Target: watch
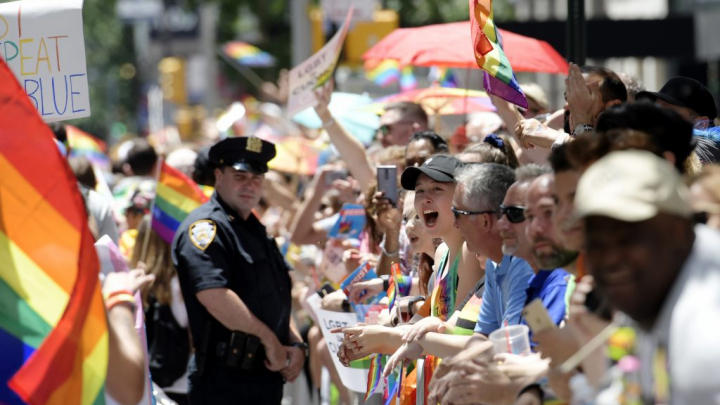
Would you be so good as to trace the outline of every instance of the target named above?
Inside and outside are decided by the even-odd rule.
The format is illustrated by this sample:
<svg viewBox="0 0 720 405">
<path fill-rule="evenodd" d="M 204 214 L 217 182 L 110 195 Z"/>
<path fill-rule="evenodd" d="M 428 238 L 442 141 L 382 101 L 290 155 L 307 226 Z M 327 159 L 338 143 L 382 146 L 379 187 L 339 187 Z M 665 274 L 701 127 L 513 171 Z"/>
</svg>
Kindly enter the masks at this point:
<svg viewBox="0 0 720 405">
<path fill-rule="evenodd" d="M 594 127 L 590 125 L 584 124 L 578 124 L 574 129 L 572 136 L 575 137 L 584 133 L 587 132 L 594 130 Z"/>
<path fill-rule="evenodd" d="M 297 347 L 302 349 L 306 358 L 306 360 L 309 356 L 309 346 L 304 342 L 296 342 L 291 344 L 292 347 Z"/>
<path fill-rule="evenodd" d="M 408 312 L 411 318 L 414 316 L 413 310 L 414 304 L 420 301 L 424 301 L 427 299 L 423 296 L 417 296 L 413 298 L 408 302 Z"/>
</svg>

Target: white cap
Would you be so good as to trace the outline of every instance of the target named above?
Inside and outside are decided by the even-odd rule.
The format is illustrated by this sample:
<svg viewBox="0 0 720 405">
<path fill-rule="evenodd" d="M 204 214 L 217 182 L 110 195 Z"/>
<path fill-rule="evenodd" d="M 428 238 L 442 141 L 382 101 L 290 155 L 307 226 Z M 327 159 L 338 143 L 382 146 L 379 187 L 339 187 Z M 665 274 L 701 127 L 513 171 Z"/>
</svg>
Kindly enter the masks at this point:
<svg viewBox="0 0 720 405">
<path fill-rule="evenodd" d="M 575 199 L 576 216 L 581 218 L 595 215 L 608 217 L 627 222 L 637 222 L 647 220 L 661 213 L 666 213 L 689 218 L 692 214 L 689 202 L 689 192 L 677 170 L 666 160 L 646 151 L 634 150 L 612 152 L 593 164 L 582 176 L 579 182 Z"/>
</svg>

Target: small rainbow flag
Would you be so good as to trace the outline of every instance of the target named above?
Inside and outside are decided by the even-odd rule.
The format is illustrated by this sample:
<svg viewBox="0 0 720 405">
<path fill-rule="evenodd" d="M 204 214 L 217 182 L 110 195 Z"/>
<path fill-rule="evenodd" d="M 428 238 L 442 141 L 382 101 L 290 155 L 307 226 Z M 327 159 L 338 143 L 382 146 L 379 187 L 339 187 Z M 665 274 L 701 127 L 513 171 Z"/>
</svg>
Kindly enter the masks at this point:
<svg viewBox="0 0 720 405">
<path fill-rule="evenodd" d="M 387 291 L 388 301 L 388 305 L 389 311 L 392 311 L 397 297 L 397 289 L 395 285 L 395 277 L 391 276 L 389 280 L 389 286 Z"/>
<path fill-rule="evenodd" d="M 400 80 L 400 74 L 399 63 L 397 60 L 387 59 L 382 61 L 381 61 L 374 66 L 372 62 L 367 62 L 366 67 L 367 72 L 366 75 L 367 79 L 382 87 L 388 86 Z"/>
<path fill-rule="evenodd" d="M 389 280 L 389 286 L 387 292 L 389 303 L 389 310 L 392 310 L 397 298 L 400 297 L 409 295 L 412 285 L 412 277 L 401 274 L 400 264 L 396 263 L 391 266 L 391 276 Z"/>
<path fill-rule="evenodd" d="M 457 88 L 458 84 L 457 79 L 453 70 L 448 68 L 442 67 L 432 67 L 429 72 L 429 79 L 433 82 L 438 83 L 442 87 L 453 88 Z"/>
<path fill-rule="evenodd" d="M 198 186 L 198 185 L 181 172 L 162 162 L 152 213 L 152 228 L 168 243 L 172 243 L 175 233 L 182 222 L 190 213 L 209 199 Z"/>
<path fill-rule="evenodd" d="M 493 21 L 492 0 L 469 0 L 470 20 L 472 40 L 477 64 L 484 72 L 484 87 L 487 92 L 524 108 L 528 108 L 528 102 L 518 83 L 511 66 L 502 48 L 502 40 Z"/>
<path fill-rule="evenodd" d="M 406 66 L 402 68 L 401 72 L 400 85 L 401 91 L 407 91 L 416 89 L 418 84 L 413 72 L 412 66 Z"/>
<path fill-rule="evenodd" d="M 100 289 L 98 260 L 87 221 L 87 214 L 74 176 L 55 144 L 54 137 L 5 63 L 0 61 L 0 114 L 11 119 L 0 120 L 0 254 L 0 383 L 0 403 L 7 405 L 25 405 L 104 404 L 104 389 L 108 359 L 108 334 L 105 309 Z"/>
<path fill-rule="evenodd" d="M 66 125 L 66 130 L 68 142 L 71 157 L 78 156 L 85 156 L 90 162 L 103 168 L 110 168 L 110 160 L 106 154 L 107 148 L 105 142 L 71 125 Z"/>
<path fill-rule="evenodd" d="M 383 367 L 382 364 L 382 355 L 378 354 L 373 354 L 371 357 L 370 367 L 369 367 L 366 393 L 364 398 L 364 402 L 367 402 L 369 398 L 375 391 L 379 385 L 382 378 Z"/>
<path fill-rule="evenodd" d="M 276 61 L 274 57 L 268 53 L 256 47 L 241 41 L 235 41 L 224 44 L 223 52 L 228 56 L 237 62 L 242 65 L 256 67 L 270 67 L 275 65 Z"/>
</svg>

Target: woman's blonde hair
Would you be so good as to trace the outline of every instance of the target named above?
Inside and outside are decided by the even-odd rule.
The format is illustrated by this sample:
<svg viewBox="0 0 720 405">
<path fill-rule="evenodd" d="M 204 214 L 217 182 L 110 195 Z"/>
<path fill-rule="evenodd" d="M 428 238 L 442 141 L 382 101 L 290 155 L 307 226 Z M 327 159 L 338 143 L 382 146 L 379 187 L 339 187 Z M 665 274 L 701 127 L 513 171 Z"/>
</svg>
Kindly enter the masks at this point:
<svg viewBox="0 0 720 405">
<path fill-rule="evenodd" d="M 135 245 L 133 251 L 131 261 L 131 268 L 136 268 L 139 262 L 144 258 L 141 257 L 146 233 L 150 231 L 147 250 L 144 260 L 147 274 L 155 274 L 155 281 L 150 285 L 143 288 L 141 292 L 143 303 L 147 304 L 150 294 L 162 305 L 170 305 L 172 298 L 171 283 L 171 279 L 176 275 L 176 271 L 172 262 L 170 245 L 161 238 L 150 226 L 150 216 L 146 215 L 139 226 Z"/>
</svg>

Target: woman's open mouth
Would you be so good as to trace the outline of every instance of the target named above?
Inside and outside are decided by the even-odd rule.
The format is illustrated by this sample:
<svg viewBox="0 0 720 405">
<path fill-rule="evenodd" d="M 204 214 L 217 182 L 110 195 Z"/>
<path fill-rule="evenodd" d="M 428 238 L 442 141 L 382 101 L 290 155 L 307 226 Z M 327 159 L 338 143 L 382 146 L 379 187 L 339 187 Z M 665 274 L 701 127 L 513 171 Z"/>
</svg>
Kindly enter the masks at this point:
<svg viewBox="0 0 720 405">
<path fill-rule="evenodd" d="M 432 227 L 437 223 L 438 217 L 438 212 L 433 210 L 428 209 L 423 211 L 423 216 L 424 222 L 426 227 Z"/>
</svg>

